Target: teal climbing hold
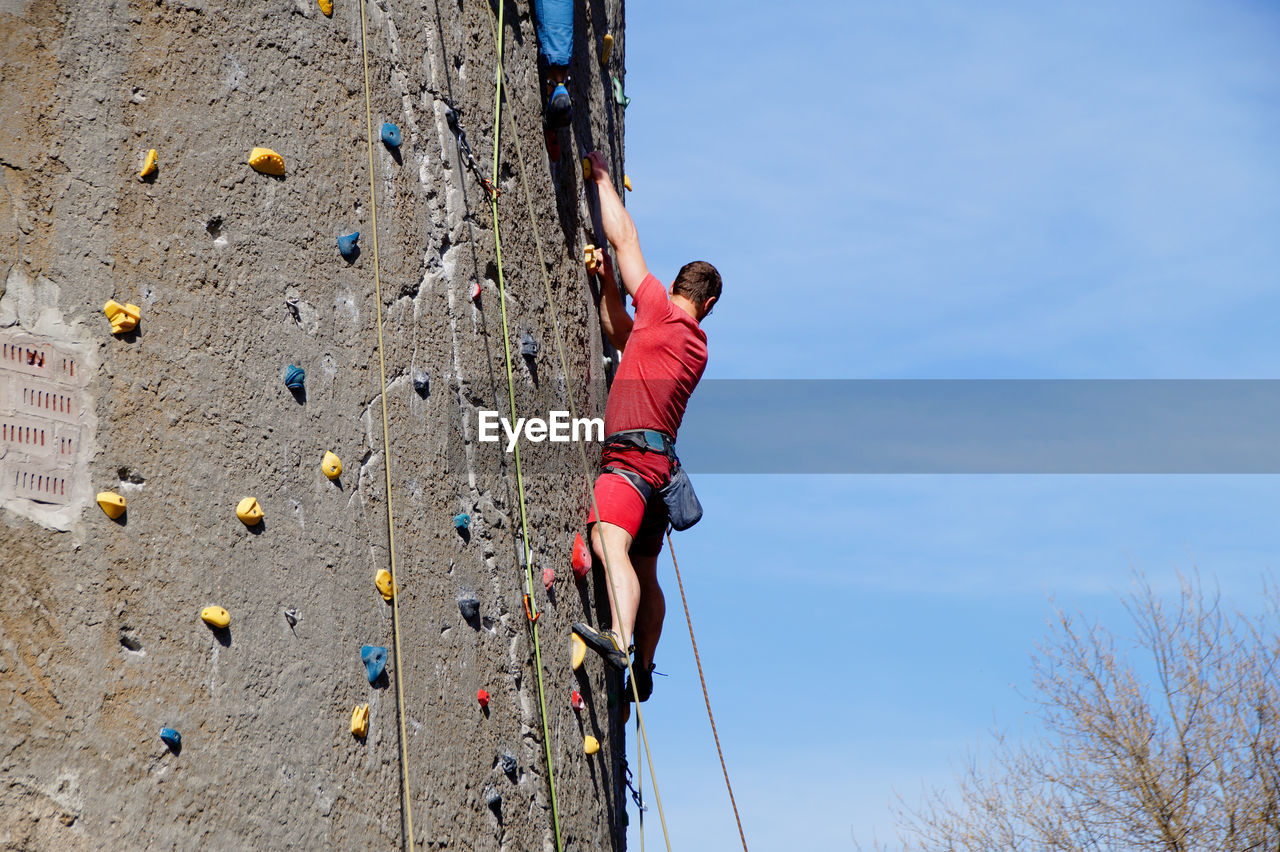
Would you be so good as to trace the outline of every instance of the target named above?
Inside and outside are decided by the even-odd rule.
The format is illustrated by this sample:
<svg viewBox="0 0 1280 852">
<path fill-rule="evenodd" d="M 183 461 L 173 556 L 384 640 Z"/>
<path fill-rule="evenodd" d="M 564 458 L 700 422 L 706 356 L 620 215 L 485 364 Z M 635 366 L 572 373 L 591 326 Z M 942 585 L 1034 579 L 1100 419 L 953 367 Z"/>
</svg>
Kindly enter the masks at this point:
<svg viewBox="0 0 1280 852">
<path fill-rule="evenodd" d="M 383 143 L 391 147 L 398 148 L 401 144 L 401 132 L 397 125 L 387 122 L 382 125 L 381 132 L 381 139 Z"/>
<path fill-rule="evenodd" d="M 289 365 L 285 371 L 284 382 L 286 386 L 293 391 L 301 391 L 305 389 L 305 370 L 294 365 Z"/>
<path fill-rule="evenodd" d="M 360 234 L 358 231 L 348 234 L 338 236 L 337 241 L 339 251 L 343 258 L 349 260 L 353 260 L 359 253 L 358 241 Z"/>
<path fill-rule="evenodd" d="M 460 532 L 469 531 L 470 517 L 468 513 L 461 513 L 454 516 L 453 521 L 456 530 Z"/>
<path fill-rule="evenodd" d="M 170 749 L 175 751 L 181 748 L 181 734 L 175 729 L 167 727 L 163 727 L 160 732 L 160 737 Z"/>
<path fill-rule="evenodd" d="M 629 104 L 631 99 L 624 94 L 623 81 L 616 75 L 612 75 L 612 82 L 615 102 L 620 105 L 625 109 Z"/>
<path fill-rule="evenodd" d="M 384 672 L 388 655 L 387 647 L 363 645 L 361 651 L 361 657 L 367 671 L 368 680 L 372 685 Z"/>
</svg>

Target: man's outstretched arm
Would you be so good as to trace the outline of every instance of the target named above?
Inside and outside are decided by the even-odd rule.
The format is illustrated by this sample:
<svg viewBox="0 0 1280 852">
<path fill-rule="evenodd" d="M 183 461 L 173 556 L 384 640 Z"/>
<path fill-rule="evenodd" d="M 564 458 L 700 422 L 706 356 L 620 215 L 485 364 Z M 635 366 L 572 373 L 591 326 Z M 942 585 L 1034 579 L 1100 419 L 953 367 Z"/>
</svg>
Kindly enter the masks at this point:
<svg viewBox="0 0 1280 852">
<path fill-rule="evenodd" d="M 610 178 L 603 156 L 598 152 L 591 152 L 587 158 L 591 165 L 591 179 L 596 185 L 605 236 L 614 249 L 624 288 L 634 298 L 638 289 L 649 273 L 641 251 L 634 222 L 624 207 Z"/>
</svg>

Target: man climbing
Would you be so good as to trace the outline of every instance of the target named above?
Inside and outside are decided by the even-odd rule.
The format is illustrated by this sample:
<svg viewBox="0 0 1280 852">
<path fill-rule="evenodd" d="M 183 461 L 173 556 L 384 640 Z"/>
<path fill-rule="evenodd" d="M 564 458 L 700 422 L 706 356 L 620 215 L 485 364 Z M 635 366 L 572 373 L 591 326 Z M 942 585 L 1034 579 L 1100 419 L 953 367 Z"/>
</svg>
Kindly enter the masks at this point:
<svg viewBox="0 0 1280 852">
<path fill-rule="evenodd" d="M 600 153 L 589 154 L 590 177 L 597 189 L 604 233 L 615 253 L 622 282 L 635 307 L 634 320 L 627 314 L 608 263 L 594 264 L 602 276 L 601 323 L 608 338 L 623 355 L 607 400 L 601 474 L 594 485 L 595 503 L 588 520 L 593 551 L 606 567 L 613 629 L 600 631 L 579 622 L 572 628 L 615 669 L 626 670 L 627 652 L 635 638 L 635 693 L 644 702 L 652 692 L 653 659 L 665 615 L 665 600 L 657 579 L 656 564 L 669 518 L 667 505 L 660 492 L 677 470 L 674 442 L 689 399 L 707 364 L 706 334 L 699 326 L 721 295 L 721 276 L 711 264 L 697 260 L 682 267 L 668 292 L 649 271 L 641 251 L 634 222 L 622 204 Z M 628 682 L 625 694 L 632 699 L 632 685 Z"/>
</svg>

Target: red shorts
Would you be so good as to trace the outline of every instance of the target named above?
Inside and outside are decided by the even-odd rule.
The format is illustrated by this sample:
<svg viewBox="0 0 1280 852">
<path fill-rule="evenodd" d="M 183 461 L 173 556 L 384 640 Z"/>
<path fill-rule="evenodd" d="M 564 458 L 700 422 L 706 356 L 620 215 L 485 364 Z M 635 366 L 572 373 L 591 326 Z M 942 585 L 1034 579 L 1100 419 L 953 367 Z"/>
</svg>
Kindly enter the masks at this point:
<svg viewBox="0 0 1280 852">
<path fill-rule="evenodd" d="M 657 556 L 660 552 L 668 521 L 666 506 L 655 487 L 647 505 L 638 489 L 625 477 L 618 473 L 606 472 L 597 477 L 594 488 L 595 502 L 599 506 L 600 520 L 621 527 L 633 538 L 630 553 L 639 556 Z M 641 474 L 646 481 L 653 486 L 654 472 L 659 465 L 670 465 L 664 456 L 632 450 L 618 451 L 607 450 L 604 455 L 604 463 L 611 466 L 627 468 Z M 588 528 L 598 520 L 593 505 L 589 511 Z"/>
</svg>

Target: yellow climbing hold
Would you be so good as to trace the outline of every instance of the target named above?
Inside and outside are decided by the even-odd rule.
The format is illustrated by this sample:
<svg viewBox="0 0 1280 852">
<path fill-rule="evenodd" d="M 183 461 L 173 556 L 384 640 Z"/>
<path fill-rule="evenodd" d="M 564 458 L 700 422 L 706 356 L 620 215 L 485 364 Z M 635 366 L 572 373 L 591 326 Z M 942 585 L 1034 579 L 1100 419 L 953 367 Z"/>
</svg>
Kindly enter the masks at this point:
<svg viewBox="0 0 1280 852">
<path fill-rule="evenodd" d="M 155 148 L 149 150 L 145 157 L 143 165 L 139 174 L 139 179 L 143 180 L 157 171 L 158 153 Z"/>
<path fill-rule="evenodd" d="M 245 497 L 238 504 L 236 510 L 237 517 L 248 526 L 253 526 L 259 523 L 263 519 L 264 515 L 263 510 L 254 497 Z"/>
<path fill-rule="evenodd" d="M 125 499 L 122 495 L 112 492 L 101 492 L 97 494 L 96 500 L 107 516 L 113 520 L 119 518 L 126 510 L 126 503 Z"/>
<path fill-rule="evenodd" d="M 603 251 L 593 245 L 589 244 L 585 246 L 584 255 L 584 263 L 588 274 L 597 274 L 602 266 L 603 260 Z"/>
<path fill-rule="evenodd" d="M 614 38 L 611 33 L 606 33 L 603 37 L 603 44 L 600 61 L 602 66 L 606 66 L 611 56 L 614 42 Z"/>
<path fill-rule="evenodd" d="M 592 170 L 591 164 L 589 158 L 584 158 L 582 163 L 583 175 L 583 180 L 588 180 L 591 178 Z"/>
<path fill-rule="evenodd" d="M 132 303 L 122 305 L 114 300 L 109 300 L 104 306 L 104 312 L 111 323 L 113 333 L 117 334 L 134 330 L 140 318 L 140 308 Z"/>
<path fill-rule="evenodd" d="M 586 735 L 584 739 L 584 752 L 588 755 L 592 755 L 598 752 L 600 748 L 600 743 L 593 735 Z"/>
<path fill-rule="evenodd" d="M 624 186 L 627 191 L 632 191 L 633 188 L 630 180 L 628 175 L 624 174 Z"/>
<path fill-rule="evenodd" d="M 350 728 L 351 733 L 356 736 L 363 739 L 367 736 L 369 724 L 369 703 L 361 705 L 356 705 L 353 711 L 351 719 Z"/>
<path fill-rule="evenodd" d="M 224 628 L 228 627 L 230 619 L 228 611 L 224 608 L 219 606 L 209 606 L 202 609 L 200 616 L 204 622 L 214 628 Z"/>
<path fill-rule="evenodd" d="M 333 5 L 332 0 L 318 0 L 319 8 L 326 17 L 332 17 Z"/>
<path fill-rule="evenodd" d="M 338 478 L 342 471 L 342 464 L 338 456 L 330 451 L 326 451 L 322 461 L 322 470 L 326 476 L 331 480 Z"/>
<path fill-rule="evenodd" d="M 571 659 L 572 669 L 576 671 L 580 668 L 584 660 L 586 651 L 586 645 L 583 639 L 574 632 L 571 636 Z"/>
<path fill-rule="evenodd" d="M 254 147 L 250 153 L 249 158 L 249 164 L 256 170 L 262 173 L 279 176 L 283 176 L 285 172 L 284 161 L 280 154 L 270 149 L 261 147 Z"/>
<path fill-rule="evenodd" d="M 386 601 L 391 601 L 398 589 L 398 585 L 393 585 L 392 577 L 389 571 L 385 569 L 379 569 L 375 576 L 375 584 L 378 590 Z"/>
</svg>

